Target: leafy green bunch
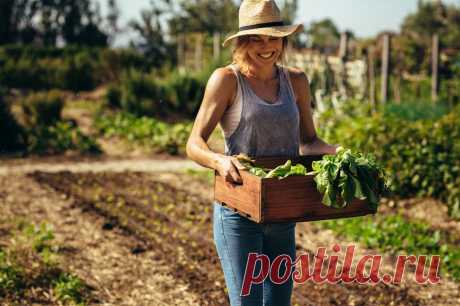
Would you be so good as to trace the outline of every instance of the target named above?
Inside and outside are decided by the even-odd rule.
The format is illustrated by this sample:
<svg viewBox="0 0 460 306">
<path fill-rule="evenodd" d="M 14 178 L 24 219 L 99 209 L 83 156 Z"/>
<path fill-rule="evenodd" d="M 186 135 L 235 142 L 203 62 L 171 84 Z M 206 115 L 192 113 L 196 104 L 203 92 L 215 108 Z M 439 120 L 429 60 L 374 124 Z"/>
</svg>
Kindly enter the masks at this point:
<svg viewBox="0 0 460 306">
<path fill-rule="evenodd" d="M 275 168 L 271 169 L 259 167 L 255 165 L 255 161 L 251 159 L 245 155 L 241 154 L 236 156 L 240 163 L 251 173 L 262 178 L 276 178 L 281 179 L 285 178 L 289 176 L 297 175 L 301 175 L 306 176 L 307 174 L 307 169 L 301 164 L 292 165 L 292 161 L 290 160 L 286 161 L 286 163 Z"/>
<path fill-rule="evenodd" d="M 381 197 L 388 192 L 387 183 L 387 177 L 382 166 L 376 162 L 374 156 L 370 154 L 365 155 L 361 153 L 353 152 L 349 149 L 338 147 L 336 155 L 325 155 L 321 160 L 312 162 L 313 171 L 307 174 L 315 174 L 315 180 L 318 190 L 323 196 L 322 203 L 328 206 L 338 208 L 344 207 L 351 203 L 355 197 L 362 200 L 367 199 L 372 207 L 376 208 Z"/>
</svg>

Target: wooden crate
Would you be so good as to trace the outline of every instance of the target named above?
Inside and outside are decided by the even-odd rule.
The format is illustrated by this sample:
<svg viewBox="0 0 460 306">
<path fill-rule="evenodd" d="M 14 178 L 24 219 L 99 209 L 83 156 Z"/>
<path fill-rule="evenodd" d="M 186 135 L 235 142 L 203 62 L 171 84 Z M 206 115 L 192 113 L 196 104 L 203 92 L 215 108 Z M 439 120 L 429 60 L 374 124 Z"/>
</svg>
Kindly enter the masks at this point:
<svg viewBox="0 0 460 306">
<path fill-rule="evenodd" d="M 214 195 L 215 200 L 232 209 L 244 216 L 258 223 L 297 222 L 353 217 L 376 213 L 375 209 L 371 208 L 367 201 L 355 199 L 351 204 L 344 208 L 334 208 L 328 207 L 321 203 L 322 195 L 318 192 L 312 176 L 293 176 L 280 180 L 276 178 L 263 179 L 252 174 L 247 171 L 240 171 L 244 184 L 235 184 L 227 182 L 216 172 L 215 178 Z M 290 158 L 294 164 L 301 163 L 310 171 L 312 161 L 321 159 L 322 156 L 301 156 L 292 158 L 266 157 L 256 159 L 256 164 L 263 167 L 270 168 L 283 164 Z"/>
</svg>

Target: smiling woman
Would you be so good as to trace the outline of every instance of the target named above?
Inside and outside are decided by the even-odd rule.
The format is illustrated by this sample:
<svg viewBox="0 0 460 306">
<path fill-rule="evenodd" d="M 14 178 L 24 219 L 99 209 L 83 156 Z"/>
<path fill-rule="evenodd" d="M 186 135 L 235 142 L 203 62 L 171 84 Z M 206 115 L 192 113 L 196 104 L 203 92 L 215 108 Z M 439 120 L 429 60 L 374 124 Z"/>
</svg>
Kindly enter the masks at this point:
<svg viewBox="0 0 460 306">
<path fill-rule="evenodd" d="M 308 80 L 304 72 L 282 65 L 288 37 L 301 29 L 302 25 L 286 25 L 281 19 L 279 10 L 274 0 L 243 0 L 239 13 L 239 31 L 225 40 L 224 46 L 234 41 L 233 63 L 226 67 L 218 68 L 209 79 L 200 108 L 187 144 L 187 153 L 189 157 L 204 166 L 215 170 L 230 183 L 241 183 L 241 177 L 238 171 L 244 168 L 234 156 L 242 153 L 252 157 L 274 156 L 283 157 L 294 157 L 300 154 L 315 155 L 327 153 L 334 154 L 337 147 L 325 143 L 316 136 L 310 106 L 310 97 Z M 258 224 L 224 207 L 219 202 L 215 202 L 213 219 L 214 239 L 226 281 L 231 305 L 270 305 L 285 306 L 289 305 L 293 286 L 292 279 L 282 284 L 276 283 L 269 279 L 254 285 L 250 294 L 242 296 L 241 291 L 246 264 L 250 253 L 265 254 L 271 261 L 280 255 L 286 255 L 295 260 L 295 223 L 289 222 L 274 224 Z M 219 154 L 210 150 L 207 144 L 208 139 L 217 124 L 221 125 L 225 138 L 225 154 Z M 285 269 L 286 275 L 292 272 Z"/>
</svg>

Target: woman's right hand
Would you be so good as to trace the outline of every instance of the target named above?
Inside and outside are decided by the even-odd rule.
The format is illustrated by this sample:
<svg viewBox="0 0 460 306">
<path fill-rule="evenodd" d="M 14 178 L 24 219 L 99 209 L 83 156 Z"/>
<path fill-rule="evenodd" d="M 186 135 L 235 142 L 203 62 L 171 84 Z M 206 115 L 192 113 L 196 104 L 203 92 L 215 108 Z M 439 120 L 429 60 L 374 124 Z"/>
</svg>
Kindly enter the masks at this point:
<svg viewBox="0 0 460 306">
<path fill-rule="evenodd" d="M 242 184 L 242 179 L 239 173 L 239 170 L 244 170 L 245 168 L 238 160 L 237 158 L 232 156 L 220 155 L 217 161 L 216 169 L 221 176 L 227 181 L 233 183 Z"/>
</svg>

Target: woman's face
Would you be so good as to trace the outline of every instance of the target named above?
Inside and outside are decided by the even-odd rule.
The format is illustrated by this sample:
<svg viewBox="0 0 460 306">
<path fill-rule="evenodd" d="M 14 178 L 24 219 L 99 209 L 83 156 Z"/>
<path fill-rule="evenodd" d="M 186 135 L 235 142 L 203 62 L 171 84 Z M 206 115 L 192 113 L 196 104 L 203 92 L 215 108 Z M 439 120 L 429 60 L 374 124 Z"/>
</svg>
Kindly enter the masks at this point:
<svg viewBox="0 0 460 306">
<path fill-rule="evenodd" d="M 248 57 L 254 64 L 258 65 L 272 65 L 276 63 L 283 50 L 283 42 L 282 38 L 274 37 L 263 35 L 250 35 L 248 38 L 249 42 L 247 48 L 247 53 Z"/>
</svg>

